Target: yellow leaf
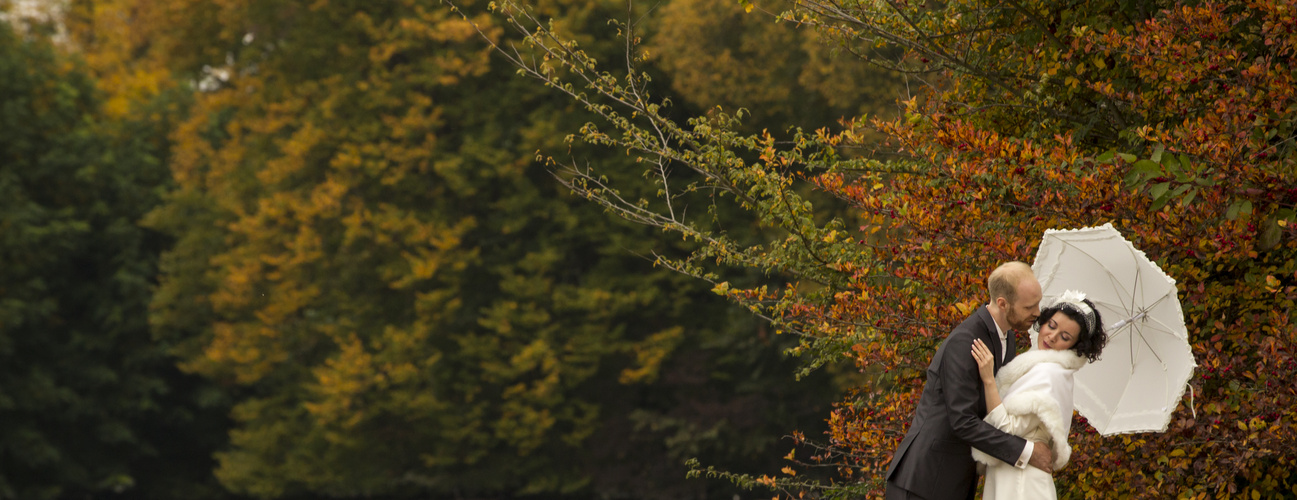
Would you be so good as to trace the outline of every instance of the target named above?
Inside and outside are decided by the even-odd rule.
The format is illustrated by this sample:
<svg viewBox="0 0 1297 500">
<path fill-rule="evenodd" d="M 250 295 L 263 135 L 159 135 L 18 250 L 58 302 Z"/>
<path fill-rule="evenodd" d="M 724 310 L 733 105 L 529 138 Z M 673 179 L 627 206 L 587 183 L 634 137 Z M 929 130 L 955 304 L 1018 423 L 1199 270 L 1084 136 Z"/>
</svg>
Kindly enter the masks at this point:
<svg viewBox="0 0 1297 500">
<path fill-rule="evenodd" d="M 781 469 L 782 472 L 791 476 L 795 476 L 796 472 L 790 467 L 786 466 Z"/>
</svg>

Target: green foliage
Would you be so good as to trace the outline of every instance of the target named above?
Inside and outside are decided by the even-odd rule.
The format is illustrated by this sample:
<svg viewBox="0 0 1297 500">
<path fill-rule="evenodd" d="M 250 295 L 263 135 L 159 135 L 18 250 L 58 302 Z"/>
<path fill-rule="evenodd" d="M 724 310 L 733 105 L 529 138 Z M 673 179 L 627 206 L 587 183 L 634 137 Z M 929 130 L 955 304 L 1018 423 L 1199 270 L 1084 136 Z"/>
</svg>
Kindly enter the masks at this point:
<svg viewBox="0 0 1297 500">
<path fill-rule="evenodd" d="M 0 463 L 0 498 L 66 498 L 128 491 L 140 498 L 168 498 L 182 491 L 192 499 L 213 495 L 203 451 L 211 449 L 211 441 L 195 432 L 207 424 L 202 407 L 186 393 L 195 383 L 175 370 L 166 345 L 153 342 L 146 319 L 157 256 L 166 241 L 135 222 L 158 202 L 158 190 L 166 181 L 161 157 L 163 133 L 144 122 L 105 120 L 98 90 L 81 66 L 61 55 L 42 36 L 17 36 L 6 22 L 0 25 L 0 138 L 0 250 L 5 264 L 0 273 L 0 351 Z M 178 450 L 198 452 L 198 460 L 175 462 Z"/>
</svg>

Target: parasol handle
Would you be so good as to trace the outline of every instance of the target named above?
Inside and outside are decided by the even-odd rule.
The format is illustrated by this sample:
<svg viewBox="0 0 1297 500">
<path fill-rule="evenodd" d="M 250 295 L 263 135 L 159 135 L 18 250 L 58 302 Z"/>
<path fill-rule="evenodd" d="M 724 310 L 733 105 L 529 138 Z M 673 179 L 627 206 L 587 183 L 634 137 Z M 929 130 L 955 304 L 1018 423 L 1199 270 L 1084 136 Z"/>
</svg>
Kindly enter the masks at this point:
<svg viewBox="0 0 1297 500">
<path fill-rule="evenodd" d="M 1191 400 L 1190 404 L 1191 410 L 1193 414 L 1194 419 L 1196 420 L 1196 410 L 1193 403 L 1194 397 L 1194 390 L 1192 385 L 1186 383 L 1191 392 Z"/>
<path fill-rule="evenodd" d="M 1109 327 L 1109 331 L 1115 330 L 1135 321 L 1141 319 L 1145 317 L 1147 313 L 1146 311 L 1142 311 L 1137 314 L 1127 319 L 1117 322 Z"/>
</svg>

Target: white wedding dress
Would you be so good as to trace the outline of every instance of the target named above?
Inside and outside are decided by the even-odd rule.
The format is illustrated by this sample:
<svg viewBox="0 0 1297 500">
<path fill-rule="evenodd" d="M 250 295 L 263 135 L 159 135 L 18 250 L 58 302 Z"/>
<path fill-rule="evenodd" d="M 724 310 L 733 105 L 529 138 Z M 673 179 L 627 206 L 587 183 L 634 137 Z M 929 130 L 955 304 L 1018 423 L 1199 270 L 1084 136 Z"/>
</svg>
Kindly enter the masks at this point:
<svg viewBox="0 0 1297 500">
<path fill-rule="evenodd" d="M 984 420 L 1005 432 L 1039 443 L 1047 443 L 1054 455 L 1054 470 L 1060 470 L 1068 461 L 1072 452 L 1067 440 L 1073 413 L 1073 375 L 1087 360 L 1070 350 L 1060 351 L 1033 349 L 1020 355 L 1001 369 L 996 377 L 1002 404 L 987 414 Z M 975 460 L 986 465 L 986 476 L 982 499 L 989 500 L 1056 499 L 1057 495 L 1051 474 L 1031 466 L 1020 469 L 974 449 L 972 453 Z"/>
</svg>

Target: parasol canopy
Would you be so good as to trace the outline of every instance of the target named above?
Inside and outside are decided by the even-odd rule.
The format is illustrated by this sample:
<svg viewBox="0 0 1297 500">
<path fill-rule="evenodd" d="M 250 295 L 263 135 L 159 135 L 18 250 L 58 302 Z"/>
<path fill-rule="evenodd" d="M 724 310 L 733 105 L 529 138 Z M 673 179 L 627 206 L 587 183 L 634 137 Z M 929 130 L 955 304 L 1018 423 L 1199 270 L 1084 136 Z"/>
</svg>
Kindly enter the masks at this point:
<svg viewBox="0 0 1297 500">
<path fill-rule="evenodd" d="M 1146 432 L 1165 432 L 1173 412 L 1183 395 L 1196 364 L 1192 354 L 1174 280 L 1109 224 L 1098 227 L 1046 231 L 1032 268 L 1041 284 L 1045 305 L 1070 288 L 1081 291 L 1094 303 L 1107 327 L 1109 340 L 1098 361 L 1086 365 L 1075 374 L 1074 404 L 1077 409 L 1101 435 Z M 1036 331 L 1032 330 L 1032 345 L 1036 345 Z"/>
</svg>

